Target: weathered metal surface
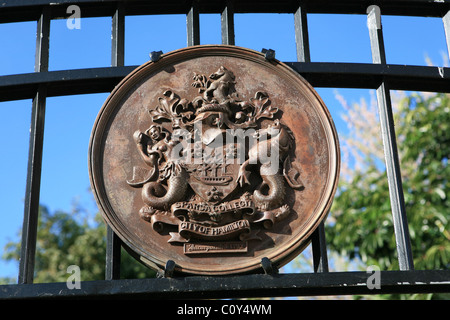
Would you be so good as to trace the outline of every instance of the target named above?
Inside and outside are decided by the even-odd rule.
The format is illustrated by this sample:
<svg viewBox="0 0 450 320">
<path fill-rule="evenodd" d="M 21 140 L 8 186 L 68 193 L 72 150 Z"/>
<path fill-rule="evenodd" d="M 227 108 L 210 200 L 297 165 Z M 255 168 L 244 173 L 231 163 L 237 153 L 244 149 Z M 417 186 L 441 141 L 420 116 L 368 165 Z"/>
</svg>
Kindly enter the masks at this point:
<svg viewBox="0 0 450 320">
<path fill-rule="evenodd" d="M 329 112 L 313 88 L 293 70 L 276 60 L 266 60 L 263 54 L 233 46 L 196 46 L 165 54 L 156 62 L 150 62 L 137 68 L 118 85 L 107 99 L 95 123 L 91 139 L 89 165 L 93 190 L 106 221 L 126 244 L 141 257 L 141 261 L 152 267 L 163 268 L 167 261 L 174 260 L 176 272 L 211 275 L 250 272 L 261 267 L 261 258 L 267 258 L 278 268 L 293 258 L 307 246 L 309 237 L 328 213 L 336 188 L 339 172 L 339 149 L 337 136 Z"/>
</svg>

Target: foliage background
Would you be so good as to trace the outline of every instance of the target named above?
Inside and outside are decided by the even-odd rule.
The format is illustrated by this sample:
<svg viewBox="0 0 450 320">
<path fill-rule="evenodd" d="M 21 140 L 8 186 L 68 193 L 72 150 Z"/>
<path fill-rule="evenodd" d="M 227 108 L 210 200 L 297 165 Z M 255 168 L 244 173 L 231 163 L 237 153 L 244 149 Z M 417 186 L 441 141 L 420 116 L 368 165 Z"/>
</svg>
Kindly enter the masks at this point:
<svg viewBox="0 0 450 320">
<path fill-rule="evenodd" d="M 35 268 L 34 283 L 59 282 L 66 282 L 70 275 L 66 269 L 71 265 L 79 266 L 81 272 L 80 277 L 82 281 L 97 280 L 105 279 L 106 235 L 106 226 L 99 213 L 93 216 L 77 206 L 69 213 L 61 211 L 50 213 L 47 207 L 40 205 Z M 157 274 L 143 265 L 133 258 L 122 248 L 121 253 L 121 278 L 148 278 L 153 277 Z M 3 259 L 15 261 L 19 261 L 20 255 L 20 242 L 11 241 L 7 244 L 3 255 Z M 0 279 L 0 284 L 13 283 L 17 280 L 5 277 Z"/>
</svg>

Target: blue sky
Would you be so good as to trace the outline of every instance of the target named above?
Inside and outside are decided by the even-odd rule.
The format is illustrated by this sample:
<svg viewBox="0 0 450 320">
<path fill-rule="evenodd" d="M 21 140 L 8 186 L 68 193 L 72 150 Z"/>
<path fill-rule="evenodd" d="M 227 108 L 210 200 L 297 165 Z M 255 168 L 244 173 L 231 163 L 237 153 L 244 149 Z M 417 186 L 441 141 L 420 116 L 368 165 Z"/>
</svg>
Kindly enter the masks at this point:
<svg viewBox="0 0 450 320">
<path fill-rule="evenodd" d="M 41 203 L 47 205 L 51 211 L 60 210 L 70 211 L 75 202 L 94 214 L 97 208 L 90 192 L 87 162 L 88 147 L 91 130 L 97 114 L 109 93 L 55 97 L 47 99 L 41 191 Z M 1 148 L 0 167 L 0 253 L 8 241 L 17 241 L 23 218 L 31 107 L 31 99 L 0 103 L 0 144 Z M 49 71 L 110 66 L 111 56 L 111 18 L 81 18 L 81 29 L 68 29 L 64 19 L 52 21 L 51 26 Z M 333 15 L 309 14 L 308 22 L 311 57 L 312 62 L 372 62 L 368 31 L 365 15 Z M 439 66 L 443 65 L 444 57 L 448 57 L 442 20 L 437 18 L 383 16 L 382 20 L 388 64 L 426 65 L 426 56 Z M 148 52 L 161 50 L 167 52 L 186 46 L 186 15 L 167 15 L 163 16 L 140 16 L 126 17 L 125 44 L 125 65 L 140 65 L 149 60 Z M 258 50 L 269 48 L 276 50 L 276 57 L 282 61 L 296 61 L 293 14 L 236 14 L 235 19 L 236 45 Z M 17 73 L 34 72 L 34 59 L 36 22 L 0 24 L 0 76 Z M 220 44 L 220 14 L 202 14 L 200 18 L 201 44 Z M 330 110 L 340 135 L 346 133 L 346 126 L 339 116 L 343 111 L 335 96 L 336 88 L 316 88 Z M 356 89 L 337 89 L 350 103 L 357 102 L 362 98 L 370 100 L 370 90 Z M 0 261 L 0 276 L 17 277 L 18 264 Z"/>
</svg>

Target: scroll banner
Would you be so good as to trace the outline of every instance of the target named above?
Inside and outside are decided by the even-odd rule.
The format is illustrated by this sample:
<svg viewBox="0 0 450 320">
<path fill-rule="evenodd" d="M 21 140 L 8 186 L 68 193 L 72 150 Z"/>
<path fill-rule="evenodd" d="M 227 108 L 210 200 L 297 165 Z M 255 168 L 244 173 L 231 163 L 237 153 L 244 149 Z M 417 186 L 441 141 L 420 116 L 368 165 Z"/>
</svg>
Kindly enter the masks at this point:
<svg viewBox="0 0 450 320">
<path fill-rule="evenodd" d="M 209 227 L 201 225 L 197 223 L 189 222 L 180 222 L 179 227 L 178 233 L 170 233 L 172 237 L 168 242 L 188 242 L 191 237 L 198 239 L 207 240 L 221 240 L 230 239 L 242 235 L 245 240 L 245 235 L 251 234 L 250 223 L 248 220 L 238 220 L 223 226 L 215 227 Z"/>
<path fill-rule="evenodd" d="M 271 211 L 259 212 L 255 212 L 255 206 L 252 200 L 245 200 L 240 199 L 216 205 L 212 205 L 205 203 L 179 202 L 172 205 L 171 212 L 168 212 L 152 215 L 151 222 L 154 230 L 160 232 L 165 224 L 178 226 L 178 232 L 170 232 L 171 238 L 167 241 L 172 243 L 177 242 L 184 243 L 188 242 L 192 238 L 211 241 L 222 240 L 226 240 L 238 238 L 242 241 L 253 240 L 262 240 L 258 235 L 259 230 L 251 230 L 251 223 L 262 223 L 266 229 L 270 229 L 275 221 L 275 212 Z M 203 213 L 217 213 L 222 214 L 240 210 L 246 215 L 246 218 L 232 222 L 222 226 L 212 227 L 189 221 L 181 221 L 178 217 L 188 212 Z"/>
<path fill-rule="evenodd" d="M 216 205 L 211 205 L 204 202 L 200 203 L 188 202 L 178 202 L 173 204 L 171 208 L 172 214 L 177 215 L 189 212 L 189 211 L 201 214 L 201 213 L 208 214 L 215 213 L 222 214 L 239 210 L 248 215 L 252 215 L 255 210 L 255 206 L 252 200 L 237 199 L 232 201 L 226 202 Z"/>
</svg>

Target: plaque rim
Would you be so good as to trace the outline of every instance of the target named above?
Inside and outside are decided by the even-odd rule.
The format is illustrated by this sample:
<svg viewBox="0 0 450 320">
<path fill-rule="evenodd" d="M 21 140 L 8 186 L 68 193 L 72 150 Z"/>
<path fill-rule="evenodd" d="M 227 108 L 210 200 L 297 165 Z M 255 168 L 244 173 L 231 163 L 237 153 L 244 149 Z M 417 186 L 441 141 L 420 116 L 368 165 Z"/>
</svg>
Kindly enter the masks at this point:
<svg viewBox="0 0 450 320">
<path fill-rule="evenodd" d="M 225 56 L 239 58 L 252 61 L 269 68 L 275 72 L 287 76 L 293 81 L 307 89 L 309 93 L 304 95 L 313 106 L 320 106 L 319 110 L 314 107 L 317 112 L 321 113 L 319 118 L 327 140 L 329 162 L 326 186 L 318 203 L 300 230 L 301 235 L 277 248 L 272 249 L 267 256 L 276 266 L 280 267 L 290 261 L 309 245 L 311 235 L 326 218 L 331 207 L 338 185 L 340 169 L 340 151 L 338 135 L 330 112 L 316 90 L 298 73 L 286 64 L 277 60 L 266 60 L 264 54 L 247 48 L 225 45 L 199 45 L 176 50 L 162 55 L 160 60 L 156 62 L 149 61 L 139 66 L 119 82 L 111 92 L 103 104 L 94 123 L 89 142 L 88 163 L 90 183 L 93 194 L 103 218 L 106 222 L 125 244 L 125 248 L 133 255 L 139 256 L 139 260 L 150 267 L 156 269 L 163 269 L 167 261 L 143 250 L 139 244 L 132 241 L 133 237 L 117 217 L 113 207 L 109 201 L 102 178 L 103 174 L 101 162 L 103 158 L 103 143 L 104 129 L 109 123 L 110 117 L 115 114 L 117 105 L 141 80 L 151 74 L 171 65 L 194 58 L 210 56 Z M 187 267 L 176 264 L 175 271 L 188 274 L 209 275 L 221 275 L 253 272 L 261 268 L 260 261 L 249 256 L 251 262 L 237 268 L 221 270 L 206 270 L 199 268 Z"/>
</svg>

